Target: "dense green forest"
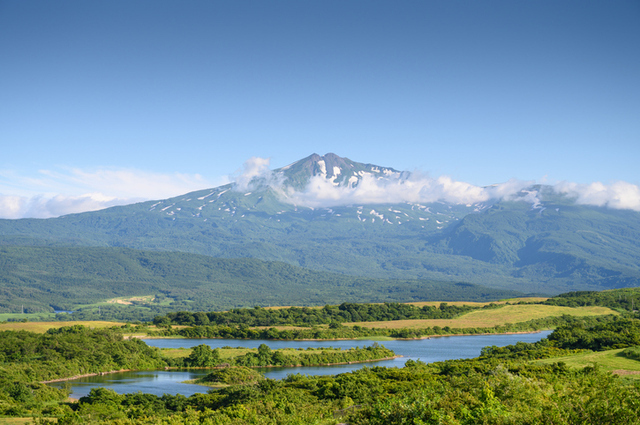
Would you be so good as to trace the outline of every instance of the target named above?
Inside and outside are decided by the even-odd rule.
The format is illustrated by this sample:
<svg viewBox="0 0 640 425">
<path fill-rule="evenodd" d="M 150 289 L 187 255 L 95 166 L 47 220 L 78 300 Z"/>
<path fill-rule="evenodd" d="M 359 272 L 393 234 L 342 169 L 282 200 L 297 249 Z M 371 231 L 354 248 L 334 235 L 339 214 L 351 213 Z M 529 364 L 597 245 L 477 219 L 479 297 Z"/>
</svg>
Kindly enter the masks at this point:
<svg viewBox="0 0 640 425">
<path fill-rule="evenodd" d="M 343 303 L 338 306 L 326 305 L 322 308 L 307 308 L 293 307 L 277 309 L 266 309 L 257 307 L 252 309 L 235 309 L 225 312 L 192 313 L 188 312 L 177 312 L 155 317 L 153 321 L 155 325 L 237 325 L 242 324 L 248 326 L 299 325 L 304 326 L 335 323 L 379 321 L 413 319 L 449 319 L 477 309 L 499 308 L 494 303 L 479 307 L 468 305 L 460 306 L 441 302 L 438 306 L 428 306 L 419 307 L 411 304 L 391 303 L 372 304 L 368 303 Z"/>
<path fill-rule="evenodd" d="M 493 289 L 477 285 L 423 280 L 377 279 L 318 272 L 280 262 L 267 262 L 250 258 L 222 259 L 187 253 L 150 252 L 119 248 L 90 248 L 86 247 L 66 248 L 0 246 L 0 313 L 6 312 L 21 313 L 52 312 L 56 310 L 75 311 L 75 314 L 58 314 L 60 320 L 151 320 L 154 316 L 174 311 L 200 311 L 223 310 L 240 307 L 279 305 L 321 305 L 347 302 L 401 302 L 438 300 L 461 301 L 490 301 L 522 294 L 515 291 Z M 148 301 L 135 301 L 130 305 L 103 304 L 110 298 L 148 296 Z"/>
<path fill-rule="evenodd" d="M 620 310 L 629 311 L 640 310 L 640 288 L 626 288 L 606 291 L 577 291 L 560 294 L 543 302 L 548 305 L 568 306 L 570 307 L 594 305 L 608 307 Z"/>
</svg>

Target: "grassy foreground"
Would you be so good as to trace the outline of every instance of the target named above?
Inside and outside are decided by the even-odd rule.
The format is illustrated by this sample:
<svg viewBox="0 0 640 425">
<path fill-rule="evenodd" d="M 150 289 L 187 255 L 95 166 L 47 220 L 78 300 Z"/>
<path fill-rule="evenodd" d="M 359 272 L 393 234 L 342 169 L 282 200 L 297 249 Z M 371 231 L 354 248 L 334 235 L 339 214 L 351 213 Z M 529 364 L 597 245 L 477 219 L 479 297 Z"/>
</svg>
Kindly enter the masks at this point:
<svg viewBox="0 0 640 425">
<path fill-rule="evenodd" d="M 620 353 L 625 349 L 617 349 L 605 351 L 581 353 L 569 356 L 550 358 L 536 361 L 535 364 L 551 364 L 559 362 L 563 362 L 570 367 L 575 368 L 580 368 L 597 366 L 605 371 L 615 373 L 627 377 L 635 379 L 640 379 L 640 361 L 624 357 Z"/>
</svg>

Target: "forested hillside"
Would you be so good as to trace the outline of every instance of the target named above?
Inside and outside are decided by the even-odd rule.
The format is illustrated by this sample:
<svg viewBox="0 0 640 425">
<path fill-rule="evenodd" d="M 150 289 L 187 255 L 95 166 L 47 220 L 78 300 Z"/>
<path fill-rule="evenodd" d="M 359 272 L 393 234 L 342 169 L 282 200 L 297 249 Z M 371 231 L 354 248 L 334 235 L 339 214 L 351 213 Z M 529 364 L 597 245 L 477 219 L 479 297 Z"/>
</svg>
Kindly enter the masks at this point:
<svg viewBox="0 0 640 425">
<path fill-rule="evenodd" d="M 335 304 L 343 302 L 404 302 L 420 300 L 495 300 L 521 294 L 514 291 L 493 289 L 472 284 L 402 279 L 378 279 L 319 272 L 279 262 L 267 262 L 255 259 L 223 259 L 194 254 L 142 251 L 120 248 L 91 248 L 13 247 L 0 247 L 0 290 L 3 295 L 0 305 L 0 312 L 20 313 L 22 308 L 27 312 L 51 312 L 55 310 L 78 311 L 74 316 L 86 318 L 148 320 L 158 314 L 179 310 L 196 311 L 225 310 L 229 308 L 277 305 L 314 305 Z M 108 299 L 146 295 L 146 302 L 136 302 L 129 306 L 115 303 L 105 304 Z M 97 303 L 101 303 L 99 315 Z"/>
</svg>

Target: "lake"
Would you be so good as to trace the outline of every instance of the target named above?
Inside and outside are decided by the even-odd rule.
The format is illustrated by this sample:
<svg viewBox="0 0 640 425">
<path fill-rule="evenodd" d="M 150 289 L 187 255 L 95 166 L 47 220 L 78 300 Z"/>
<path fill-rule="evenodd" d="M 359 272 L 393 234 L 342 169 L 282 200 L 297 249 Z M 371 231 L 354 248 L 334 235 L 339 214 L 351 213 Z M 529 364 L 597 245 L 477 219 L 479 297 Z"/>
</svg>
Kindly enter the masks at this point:
<svg viewBox="0 0 640 425">
<path fill-rule="evenodd" d="M 454 359 L 473 358 L 479 356 L 482 348 L 488 346 L 503 346 L 523 342 L 535 342 L 549 335 L 551 330 L 535 333 L 439 337 L 417 340 L 394 340 L 378 342 L 403 357 L 391 360 L 356 364 L 314 367 L 278 368 L 265 368 L 260 370 L 267 378 L 280 379 L 290 374 L 299 373 L 313 375 L 337 374 L 359 369 L 368 366 L 402 367 L 407 360 L 420 360 L 427 363 Z M 154 394 L 160 396 L 164 394 L 181 394 L 189 396 L 195 393 L 206 393 L 209 388 L 180 382 L 204 376 L 211 371 L 205 370 L 157 370 L 116 373 L 100 376 L 89 377 L 68 381 L 72 389 L 72 397 L 77 398 L 87 395 L 93 387 L 110 388 L 121 394 L 140 392 Z M 288 348 L 302 348 L 339 347 L 343 349 L 368 346 L 376 342 L 371 340 L 294 341 L 215 339 L 148 339 L 144 341 L 149 345 L 161 348 L 190 348 L 204 343 L 214 348 L 226 346 L 256 348 L 261 344 L 267 344 L 271 349 Z M 61 387 L 63 383 L 50 384 Z"/>
</svg>

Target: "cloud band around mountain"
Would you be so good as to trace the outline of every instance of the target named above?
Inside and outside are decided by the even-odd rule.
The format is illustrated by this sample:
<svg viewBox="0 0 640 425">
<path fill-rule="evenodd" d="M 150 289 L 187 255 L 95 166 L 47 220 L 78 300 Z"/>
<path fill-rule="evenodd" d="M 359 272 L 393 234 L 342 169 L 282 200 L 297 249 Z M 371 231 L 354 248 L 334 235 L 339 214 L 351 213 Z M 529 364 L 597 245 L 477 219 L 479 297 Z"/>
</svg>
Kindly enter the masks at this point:
<svg viewBox="0 0 640 425">
<path fill-rule="evenodd" d="M 537 191 L 525 191 L 536 182 L 511 179 L 504 183 L 483 187 L 455 180 L 447 176 L 432 178 L 421 173 L 404 173 L 384 179 L 370 173 L 363 175 L 357 185 L 336 185 L 332 180 L 320 175 L 312 176 L 303 191 L 283 186 L 283 177 L 269 169 L 269 159 L 253 157 L 245 163 L 244 172 L 238 176 L 236 186 L 238 190 L 249 190 L 257 183 L 269 185 L 280 194 L 285 202 L 311 208 L 330 207 L 359 204 L 378 204 L 404 202 L 420 203 L 445 202 L 456 204 L 472 204 L 496 199 L 505 200 L 518 198 L 537 206 L 540 201 Z M 615 209 L 628 209 L 640 212 L 640 186 L 620 181 L 608 185 L 598 182 L 586 185 L 566 182 L 562 182 L 551 186 L 555 192 L 574 198 L 578 204 L 609 207 Z"/>
</svg>

